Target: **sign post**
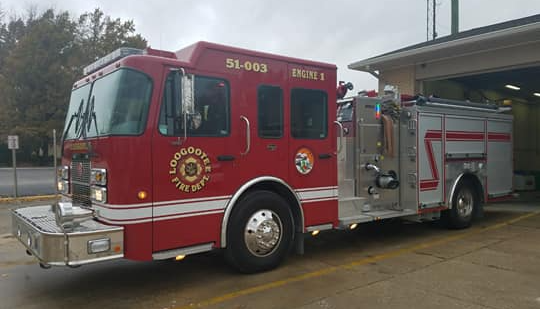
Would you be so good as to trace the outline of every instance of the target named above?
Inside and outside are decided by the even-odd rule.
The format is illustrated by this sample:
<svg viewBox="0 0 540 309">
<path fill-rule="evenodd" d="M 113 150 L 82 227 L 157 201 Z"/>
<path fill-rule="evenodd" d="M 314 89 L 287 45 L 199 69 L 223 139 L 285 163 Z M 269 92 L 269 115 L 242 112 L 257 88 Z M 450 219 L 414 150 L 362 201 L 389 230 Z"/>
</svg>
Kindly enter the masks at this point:
<svg viewBox="0 0 540 309">
<path fill-rule="evenodd" d="M 11 149 L 12 151 L 13 174 L 14 180 L 14 198 L 18 197 L 18 187 L 17 180 L 16 159 L 16 150 L 19 149 L 19 143 L 18 136 L 16 135 L 9 135 L 8 138 L 8 149 Z"/>
<path fill-rule="evenodd" d="M 57 159 L 57 153 L 56 134 L 56 129 L 53 129 L 53 157 L 54 175 L 55 173 L 54 182 L 55 180 L 54 186 L 57 196 L 59 196 L 58 187 L 58 178 Z"/>
</svg>

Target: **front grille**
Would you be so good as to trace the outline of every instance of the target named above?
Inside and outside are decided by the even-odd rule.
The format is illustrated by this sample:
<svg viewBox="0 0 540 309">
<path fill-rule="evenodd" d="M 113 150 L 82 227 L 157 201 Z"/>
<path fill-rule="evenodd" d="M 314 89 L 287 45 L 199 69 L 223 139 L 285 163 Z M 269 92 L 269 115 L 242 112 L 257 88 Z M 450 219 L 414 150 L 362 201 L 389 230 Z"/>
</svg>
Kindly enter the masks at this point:
<svg viewBox="0 0 540 309">
<path fill-rule="evenodd" d="M 71 167 L 71 186 L 72 200 L 74 205 L 84 206 L 89 207 L 91 206 L 90 193 L 90 178 L 91 170 L 90 161 L 87 155 L 75 155 L 72 160 Z"/>
</svg>

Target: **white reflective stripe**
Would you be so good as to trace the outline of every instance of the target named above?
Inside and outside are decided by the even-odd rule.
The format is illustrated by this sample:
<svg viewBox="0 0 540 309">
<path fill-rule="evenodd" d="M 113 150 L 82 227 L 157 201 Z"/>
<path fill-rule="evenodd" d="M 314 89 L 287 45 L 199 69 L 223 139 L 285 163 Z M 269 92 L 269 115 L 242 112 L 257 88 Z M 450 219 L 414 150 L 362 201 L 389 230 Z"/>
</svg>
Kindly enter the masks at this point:
<svg viewBox="0 0 540 309">
<path fill-rule="evenodd" d="M 223 210 L 226 206 L 229 200 L 227 199 L 222 199 L 220 200 L 204 201 L 192 203 L 185 203 L 173 205 L 154 207 L 154 216 L 157 217 L 168 215 L 184 214 L 186 213 L 199 212 L 213 210 Z"/>
<path fill-rule="evenodd" d="M 162 217 L 155 218 L 153 221 L 155 222 L 157 221 L 161 221 L 175 219 L 188 217 L 199 216 L 203 216 L 207 215 L 223 213 L 225 211 L 223 210 L 218 210 L 214 211 L 210 211 L 202 213 L 197 213 L 181 215 L 172 216 Z"/>
<path fill-rule="evenodd" d="M 335 197 L 331 197 L 331 198 L 313 199 L 307 200 L 303 200 L 302 202 L 303 204 L 308 203 L 316 202 L 327 201 L 336 200 L 339 198 Z"/>
<path fill-rule="evenodd" d="M 109 207 L 110 208 L 122 208 L 149 207 L 163 205 L 185 203 L 193 202 L 208 201 L 220 199 L 227 199 L 231 198 L 231 194 L 227 196 L 213 196 L 201 198 L 186 199 L 180 200 L 163 201 L 159 202 L 151 203 L 124 204 L 112 204 L 93 202 L 93 205 Z"/>
<path fill-rule="evenodd" d="M 104 219 L 117 220 L 128 220 L 145 219 L 150 218 L 151 220 L 152 214 L 152 208 L 147 208 L 125 209 L 120 208 L 116 209 L 113 209 L 102 207 L 95 205 L 95 208 L 100 218 L 103 217 Z"/>
<path fill-rule="evenodd" d="M 212 200 L 221 199 L 227 199 L 231 198 L 231 195 L 227 195 L 229 196 L 213 196 L 201 198 L 186 199 L 180 200 L 167 201 L 155 202 L 154 205 L 160 205 L 175 204 L 192 202 L 196 202 Z"/>
<path fill-rule="evenodd" d="M 181 216 L 186 214 L 195 215 L 199 215 L 204 212 L 213 211 L 223 212 L 229 200 L 227 199 L 222 199 L 218 200 L 209 200 L 197 202 L 168 205 L 159 207 L 127 208 L 109 208 L 103 206 L 95 203 L 94 206 L 99 215 L 99 217 L 105 220 L 119 221 L 115 223 L 122 223 L 121 219 L 127 221 L 125 222 L 136 220 L 140 223 L 139 220 L 151 220 L 154 215 L 154 217 Z"/>
<path fill-rule="evenodd" d="M 339 187 L 335 186 L 328 186 L 326 187 L 319 187 L 307 188 L 295 189 L 296 192 L 313 191 L 317 191 L 329 189 L 336 189 Z"/>
<path fill-rule="evenodd" d="M 337 197 L 338 195 L 338 190 L 336 189 L 328 189 L 326 190 L 310 191 L 298 192 L 301 201 L 312 199 L 317 199 L 326 198 Z"/>
<path fill-rule="evenodd" d="M 202 216 L 223 213 L 223 210 L 217 210 L 215 211 L 211 211 L 199 213 L 186 214 L 182 215 L 175 215 L 156 218 L 152 219 L 152 218 L 136 220 L 118 220 L 103 218 L 99 218 L 100 221 L 115 225 L 125 225 L 136 224 L 161 221 L 177 219 L 189 217 Z"/>
<path fill-rule="evenodd" d="M 152 222 L 152 219 L 133 220 L 127 221 L 119 221 L 109 220 L 105 218 L 99 218 L 99 221 L 107 223 L 114 225 L 127 225 L 134 224 L 147 223 Z"/>
<path fill-rule="evenodd" d="M 141 207 L 139 208 L 147 207 L 151 207 L 152 205 L 152 203 L 148 203 L 130 204 L 106 204 L 95 202 L 93 202 L 93 205 L 99 206 L 103 206 L 111 208 L 130 208 Z"/>
</svg>

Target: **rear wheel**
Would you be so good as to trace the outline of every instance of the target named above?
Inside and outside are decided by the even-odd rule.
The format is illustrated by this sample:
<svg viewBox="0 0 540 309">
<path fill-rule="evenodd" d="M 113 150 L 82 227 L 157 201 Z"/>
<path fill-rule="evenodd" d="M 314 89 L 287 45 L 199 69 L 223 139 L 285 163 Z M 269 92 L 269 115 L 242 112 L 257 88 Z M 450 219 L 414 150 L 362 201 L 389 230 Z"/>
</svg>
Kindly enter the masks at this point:
<svg viewBox="0 0 540 309">
<path fill-rule="evenodd" d="M 466 228 L 471 225 L 473 216 L 479 206 L 479 198 L 475 190 L 474 184 L 468 180 L 461 180 L 456 187 L 454 196 L 452 198 L 452 208 L 443 212 L 443 218 L 446 224 L 449 228 L 458 229 Z"/>
<path fill-rule="evenodd" d="M 279 265 L 285 258 L 291 246 L 294 228 L 291 214 L 287 204 L 284 199 L 274 193 L 267 191 L 257 191 L 247 196 L 236 206 L 231 215 L 228 226 L 226 256 L 228 261 L 241 272 L 251 273 L 269 270 Z"/>
</svg>

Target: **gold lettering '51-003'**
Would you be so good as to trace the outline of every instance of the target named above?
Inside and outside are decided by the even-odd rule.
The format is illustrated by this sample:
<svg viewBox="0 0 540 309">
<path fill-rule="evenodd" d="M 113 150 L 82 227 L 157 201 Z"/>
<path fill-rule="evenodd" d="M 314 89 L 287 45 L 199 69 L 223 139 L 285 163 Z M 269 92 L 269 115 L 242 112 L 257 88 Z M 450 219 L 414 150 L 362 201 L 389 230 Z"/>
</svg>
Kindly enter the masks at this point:
<svg viewBox="0 0 540 309">
<path fill-rule="evenodd" d="M 242 70 L 262 73 L 266 73 L 268 72 L 268 68 L 267 64 L 253 61 L 249 61 L 247 60 L 242 62 L 238 59 L 227 58 L 225 61 L 226 68 L 231 69 Z"/>
</svg>

